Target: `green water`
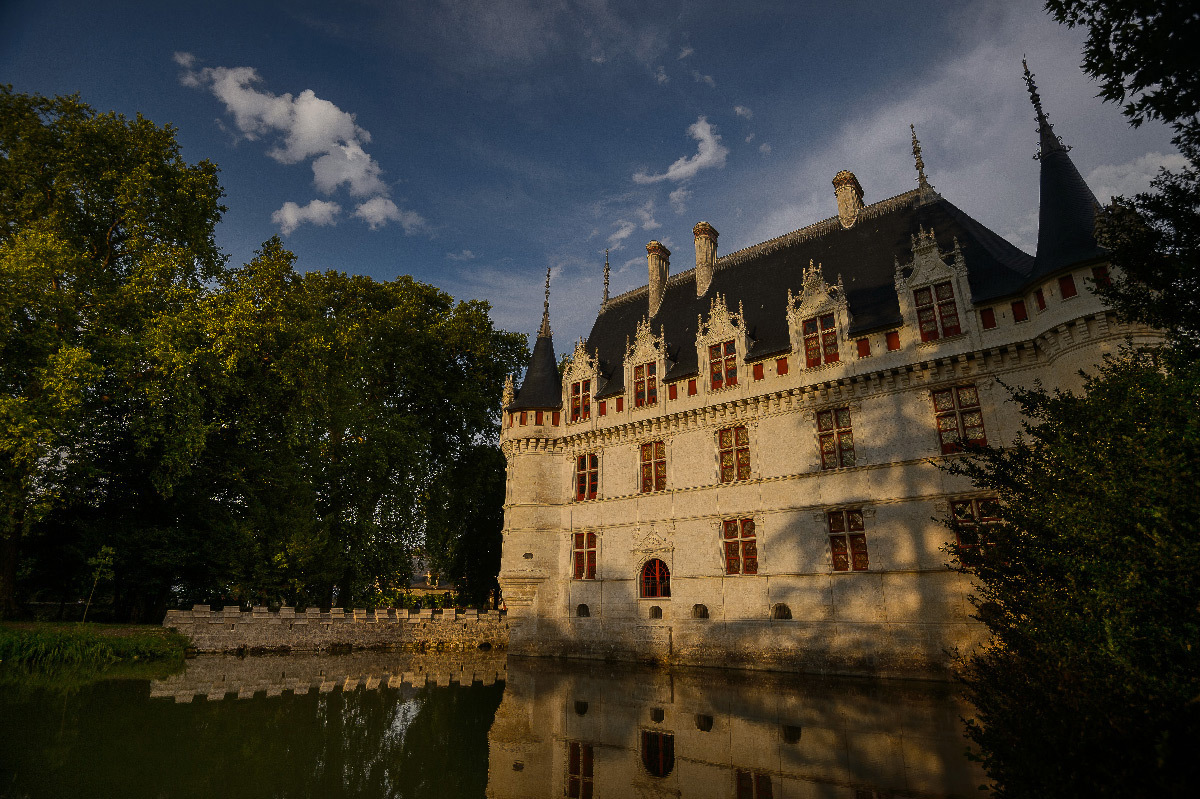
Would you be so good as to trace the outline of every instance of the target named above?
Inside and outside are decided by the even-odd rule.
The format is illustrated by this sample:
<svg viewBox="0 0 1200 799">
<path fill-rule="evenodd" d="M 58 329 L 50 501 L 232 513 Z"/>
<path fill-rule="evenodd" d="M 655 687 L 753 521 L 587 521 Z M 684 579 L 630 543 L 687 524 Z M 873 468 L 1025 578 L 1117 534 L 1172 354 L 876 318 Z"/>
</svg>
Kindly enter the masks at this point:
<svg viewBox="0 0 1200 799">
<path fill-rule="evenodd" d="M 10 683 L 0 687 L 0 797 L 495 797 L 499 799 L 653 795 L 713 798 L 970 796 L 984 779 L 966 759 L 958 718 L 965 712 L 944 685 L 778 676 L 710 670 L 670 671 L 495 657 L 473 661 L 415 662 L 378 657 L 217 659 L 189 660 L 186 671 L 160 680 L 106 680 L 66 689 Z"/>
</svg>

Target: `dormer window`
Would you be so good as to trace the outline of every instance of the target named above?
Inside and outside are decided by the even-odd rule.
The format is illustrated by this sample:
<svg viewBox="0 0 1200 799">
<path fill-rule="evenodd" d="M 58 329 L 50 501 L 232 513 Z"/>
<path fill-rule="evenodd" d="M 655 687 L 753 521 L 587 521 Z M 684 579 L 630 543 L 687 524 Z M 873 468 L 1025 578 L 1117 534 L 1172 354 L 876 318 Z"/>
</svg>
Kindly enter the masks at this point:
<svg viewBox="0 0 1200 799">
<path fill-rule="evenodd" d="M 635 407 L 654 406 L 657 401 L 657 388 L 656 365 L 654 361 L 634 367 L 634 391 Z"/>
<path fill-rule="evenodd" d="M 728 387 L 737 386 L 736 348 L 733 339 L 722 343 L 711 345 L 709 349 L 711 390 L 716 391 Z"/>
<path fill-rule="evenodd" d="M 584 380 L 571 383 L 570 421 L 574 422 L 590 418 L 591 380 Z"/>
<path fill-rule="evenodd" d="M 958 335 L 962 332 L 957 311 L 952 284 L 948 281 L 931 286 L 919 289 L 914 292 L 914 303 L 916 307 L 921 340 L 927 342 Z"/>
<path fill-rule="evenodd" d="M 836 325 L 834 314 L 830 313 L 804 320 L 802 327 L 807 368 L 812 368 L 823 364 L 838 362 L 840 358 L 838 348 Z"/>
</svg>

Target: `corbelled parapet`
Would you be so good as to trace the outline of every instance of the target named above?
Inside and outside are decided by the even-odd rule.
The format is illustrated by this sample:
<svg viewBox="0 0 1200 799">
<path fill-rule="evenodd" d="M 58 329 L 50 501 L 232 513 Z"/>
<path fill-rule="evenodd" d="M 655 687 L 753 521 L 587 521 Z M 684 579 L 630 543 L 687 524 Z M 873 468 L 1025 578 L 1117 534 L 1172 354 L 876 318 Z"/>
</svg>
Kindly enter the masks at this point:
<svg viewBox="0 0 1200 799">
<path fill-rule="evenodd" d="M 839 218 L 843 227 L 848 228 L 854 225 L 858 214 L 864 207 L 864 192 L 862 187 L 854 174 L 846 169 L 838 172 L 832 180 L 837 200 Z"/>
<path fill-rule="evenodd" d="M 712 225 L 702 220 L 694 226 L 693 230 L 696 258 L 695 276 L 697 297 L 705 296 L 712 281 L 713 273 L 715 268 L 718 232 Z"/>
<path fill-rule="evenodd" d="M 648 256 L 649 284 L 649 317 L 653 318 L 659 309 L 664 295 L 669 273 L 669 263 L 670 251 L 662 244 L 656 240 L 652 240 L 646 246 Z"/>
</svg>

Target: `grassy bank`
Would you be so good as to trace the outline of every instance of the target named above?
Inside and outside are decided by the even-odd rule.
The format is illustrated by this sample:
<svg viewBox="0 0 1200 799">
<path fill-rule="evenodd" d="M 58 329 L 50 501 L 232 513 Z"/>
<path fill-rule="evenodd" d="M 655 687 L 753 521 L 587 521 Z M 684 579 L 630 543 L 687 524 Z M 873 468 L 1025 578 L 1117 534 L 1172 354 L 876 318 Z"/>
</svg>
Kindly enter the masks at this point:
<svg viewBox="0 0 1200 799">
<path fill-rule="evenodd" d="M 71 669 L 102 670 L 117 664 L 153 662 L 182 662 L 188 638 L 158 627 L 134 627 L 117 625 L 45 623 L 0 623 L 0 668 Z"/>
</svg>

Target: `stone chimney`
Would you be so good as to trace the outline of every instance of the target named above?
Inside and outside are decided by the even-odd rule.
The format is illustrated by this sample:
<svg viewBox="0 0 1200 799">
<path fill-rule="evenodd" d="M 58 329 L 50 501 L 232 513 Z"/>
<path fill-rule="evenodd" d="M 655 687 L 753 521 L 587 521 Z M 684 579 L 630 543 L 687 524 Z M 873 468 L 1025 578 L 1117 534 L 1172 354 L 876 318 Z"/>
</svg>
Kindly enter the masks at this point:
<svg viewBox="0 0 1200 799">
<path fill-rule="evenodd" d="M 695 251 L 696 257 L 695 278 L 697 298 L 706 294 L 711 283 L 715 267 L 718 232 L 709 223 L 702 221 L 694 225 L 693 232 L 695 239 Z"/>
<path fill-rule="evenodd" d="M 854 174 L 846 170 L 842 170 L 836 174 L 832 181 L 835 191 L 838 207 L 838 214 L 843 228 L 850 228 L 855 222 L 859 211 L 864 207 L 863 200 L 863 189 Z"/>
<path fill-rule="evenodd" d="M 649 317 L 653 318 L 659 309 L 665 292 L 669 271 L 669 262 L 670 252 L 666 247 L 656 240 L 652 240 L 646 246 L 648 257 L 649 281 Z"/>
</svg>

